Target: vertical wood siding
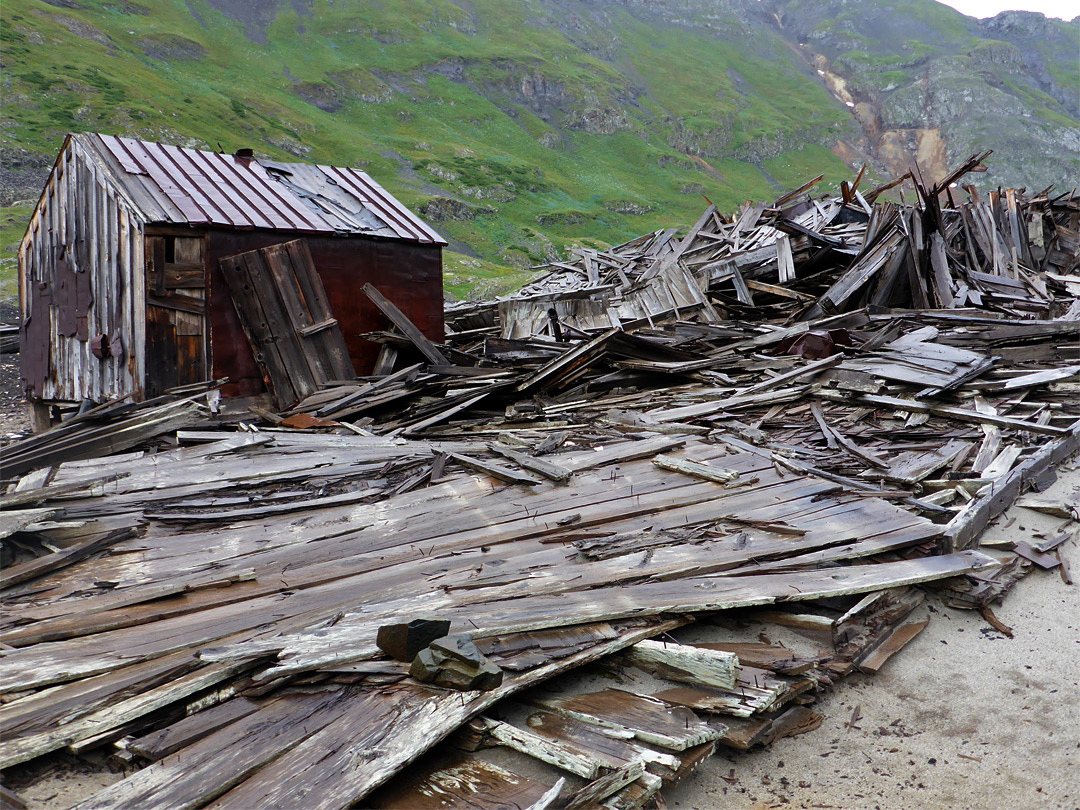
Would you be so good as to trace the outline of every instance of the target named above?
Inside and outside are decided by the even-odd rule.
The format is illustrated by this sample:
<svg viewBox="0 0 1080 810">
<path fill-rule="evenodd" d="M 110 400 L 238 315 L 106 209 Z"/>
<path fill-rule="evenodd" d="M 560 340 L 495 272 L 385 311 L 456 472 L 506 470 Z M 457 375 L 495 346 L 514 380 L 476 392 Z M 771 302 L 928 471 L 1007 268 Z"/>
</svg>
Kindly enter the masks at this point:
<svg viewBox="0 0 1080 810">
<path fill-rule="evenodd" d="M 129 394 L 141 397 L 146 368 L 141 352 L 145 335 L 142 315 L 145 305 L 139 294 L 143 286 L 142 220 L 136 210 L 123 198 L 102 167 L 89 158 L 74 140 L 69 139 L 54 168 L 20 249 L 20 303 L 22 308 L 24 349 L 21 355 L 23 386 L 34 399 L 75 403 L 86 398 L 98 402 Z M 118 334 L 123 345 L 123 356 L 100 360 L 91 352 L 91 339 L 103 333 L 107 342 Z"/>
</svg>

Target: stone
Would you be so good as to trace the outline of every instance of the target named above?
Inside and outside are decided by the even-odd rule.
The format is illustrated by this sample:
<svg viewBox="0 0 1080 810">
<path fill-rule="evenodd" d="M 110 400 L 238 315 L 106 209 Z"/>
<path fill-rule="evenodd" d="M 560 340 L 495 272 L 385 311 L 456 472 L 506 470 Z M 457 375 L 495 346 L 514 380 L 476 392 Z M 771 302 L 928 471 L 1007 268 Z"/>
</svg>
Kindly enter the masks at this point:
<svg viewBox="0 0 1080 810">
<path fill-rule="evenodd" d="M 414 658 L 410 670 L 410 675 L 418 680 L 444 687 L 467 691 L 472 690 L 490 691 L 501 685 L 503 678 L 503 671 L 480 652 L 468 633 L 435 640 Z"/>
<path fill-rule="evenodd" d="M 412 662 L 419 652 L 437 640 L 447 635 L 450 627 L 450 621 L 434 618 L 418 618 L 405 623 L 385 625 L 379 628 L 376 641 L 378 647 L 393 658 L 406 663 Z"/>
</svg>

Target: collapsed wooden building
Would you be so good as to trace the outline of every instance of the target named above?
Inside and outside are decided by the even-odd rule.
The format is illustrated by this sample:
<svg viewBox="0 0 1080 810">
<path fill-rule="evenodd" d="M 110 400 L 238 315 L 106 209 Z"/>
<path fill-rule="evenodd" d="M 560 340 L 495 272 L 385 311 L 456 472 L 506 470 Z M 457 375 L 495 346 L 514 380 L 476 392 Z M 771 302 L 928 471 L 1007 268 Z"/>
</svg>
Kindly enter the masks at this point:
<svg viewBox="0 0 1080 810">
<path fill-rule="evenodd" d="M 387 291 L 416 325 L 435 341 L 442 338 L 442 238 L 365 173 L 354 169 L 257 159 L 247 150 L 231 155 L 96 134 L 68 135 L 34 212 L 19 252 L 23 345 L 21 364 L 24 389 L 41 416 L 50 404 L 76 405 L 127 396 L 139 401 L 175 386 L 228 377 L 225 395 L 251 395 L 264 390 L 263 376 L 232 301 L 247 277 L 234 284 L 220 265 L 222 259 L 303 238 L 324 294 L 321 300 L 290 277 L 280 285 L 283 312 L 302 335 L 316 335 L 328 327 L 326 308 L 331 308 L 348 353 L 338 368 L 349 369 L 348 377 L 371 371 L 378 348 L 358 336 L 382 327 L 381 314 L 356 288 L 370 282 Z M 260 289 L 274 289 L 275 274 L 268 267 L 252 267 Z"/>
<path fill-rule="evenodd" d="M 125 774 L 77 808 L 382 807 L 632 808 L 645 806 L 721 748 L 736 752 L 818 727 L 815 697 L 854 671 L 875 672 L 927 624 L 926 599 L 985 612 L 1033 565 L 1068 572 L 1061 552 L 1074 530 L 992 551 L 978 548 L 981 531 L 1016 498 L 1047 486 L 1057 465 L 1080 447 L 1080 202 L 1074 194 L 996 195 L 943 204 L 947 188 L 914 183 L 920 204 L 900 207 L 859 192 L 857 180 L 834 199 L 814 200 L 807 189 L 725 219 L 712 206 L 684 235 L 663 231 L 606 251 L 578 252 L 518 297 L 448 309 L 445 341 L 431 341 L 374 287 L 366 293 L 396 327 L 370 336 L 381 345 L 412 345 L 416 361 L 385 355 L 376 374 L 330 382 L 292 407 L 214 415 L 205 396 L 220 380 L 142 404 L 109 402 L 0 451 L 7 487 L 4 551 L 19 558 L 0 575 L 0 763 L 16 786 L 51 756 L 98 757 Z M 597 688 L 566 675 L 596 662 L 618 686 Z M 1080 519 L 1080 504 L 1048 504 L 1028 494 L 1031 506 Z M 806 633 L 803 645 L 780 641 L 779 627 Z"/>
</svg>

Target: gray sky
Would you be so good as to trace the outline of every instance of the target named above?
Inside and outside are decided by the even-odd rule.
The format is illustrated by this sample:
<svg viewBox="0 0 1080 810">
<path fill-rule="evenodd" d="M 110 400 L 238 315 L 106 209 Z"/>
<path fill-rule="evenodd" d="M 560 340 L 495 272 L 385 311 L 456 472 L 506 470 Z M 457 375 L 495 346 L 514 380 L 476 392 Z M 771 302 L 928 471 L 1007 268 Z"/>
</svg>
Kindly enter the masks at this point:
<svg viewBox="0 0 1080 810">
<path fill-rule="evenodd" d="M 984 18 L 991 17 L 1004 10 L 1023 10 L 1040 12 L 1048 16 L 1069 20 L 1080 14 L 1080 7 L 1075 0 L 938 0 L 969 16 Z"/>
</svg>

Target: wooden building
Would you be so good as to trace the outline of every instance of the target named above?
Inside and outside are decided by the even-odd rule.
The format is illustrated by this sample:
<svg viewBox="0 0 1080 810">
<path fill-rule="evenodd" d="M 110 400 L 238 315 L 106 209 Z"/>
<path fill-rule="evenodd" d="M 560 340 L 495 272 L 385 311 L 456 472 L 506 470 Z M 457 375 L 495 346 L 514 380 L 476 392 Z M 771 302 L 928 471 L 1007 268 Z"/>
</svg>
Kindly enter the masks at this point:
<svg viewBox="0 0 1080 810">
<path fill-rule="evenodd" d="M 358 375 L 371 370 L 379 347 L 359 335 L 385 328 L 386 321 L 360 289 L 369 282 L 385 294 L 434 342 L 443 339 L 442 238 L 369 177 L 355 169 L 262 160 L 246 150 L 230 155 L 95 134 L 68 135 L 20 245 L 21 371 L 24 390 L 35 406 L 97 402 L 130 395 L 137 402 L 179 385 L 227 376 L 226 396 L 246 396 L 264 391 L 264 380 L 244 332 L 218 262 L 223 258 L 304 237 Z"/>
</svg>

